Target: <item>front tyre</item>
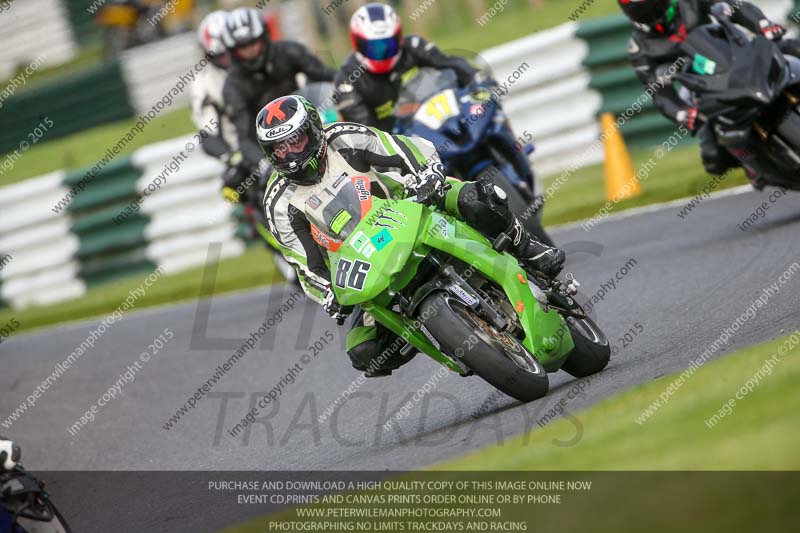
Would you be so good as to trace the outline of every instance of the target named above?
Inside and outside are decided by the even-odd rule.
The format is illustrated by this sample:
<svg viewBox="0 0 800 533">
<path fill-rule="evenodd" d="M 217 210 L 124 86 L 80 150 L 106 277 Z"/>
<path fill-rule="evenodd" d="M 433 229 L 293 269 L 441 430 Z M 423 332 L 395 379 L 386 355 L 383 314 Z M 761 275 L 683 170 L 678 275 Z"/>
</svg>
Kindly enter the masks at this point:
<svg viewBox="0 0 800 533">
<path fill-rule="evenodd" d="M 561 368 L 568 373 L 577 378 L 582 378 L 599 372 L 605 368 L 609 362 L 611 349 L 607 337 L 592 319 L 587 317 L 581 319 L 569 316 L 565 319 L 574 343 L 573 349 Z"/>
<path fill-rule="evenodd" d="M 424 299 L 418 309 L 431 313 L 424 325 L 440 344 L 442 352 L 459 359 L 476 374 L 502 392 L 522 402 L 529 402 L 545 396 L 548 391 L 549 383 L 546 371 L 526 348 L 511 333 L 499 331 L 482 319 L 471 309 L 447 293 L 435 292 Z"/>
</svg>

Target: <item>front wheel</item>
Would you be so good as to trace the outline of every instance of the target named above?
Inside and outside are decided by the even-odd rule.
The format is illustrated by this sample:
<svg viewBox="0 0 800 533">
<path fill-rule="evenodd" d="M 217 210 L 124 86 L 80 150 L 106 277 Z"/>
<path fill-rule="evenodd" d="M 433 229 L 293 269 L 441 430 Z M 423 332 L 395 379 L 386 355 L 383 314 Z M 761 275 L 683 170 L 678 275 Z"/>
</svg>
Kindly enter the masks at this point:
<svg viewBox="0 0 800 533">
<path fill-rule="evenodd" d="M 441 345 L 441 351 L 460 360 L 476 374 L 502 392 L 520 401 L 529 402 L 545 396 L 549 388 L 549 381 L 546 371 L 526 348 L 510 333 L 497 330 L 458 300 L 443 292 L 435 292 L 425 298 L 418 308 L 423 312 L 431 315 L 425 322 L 425 326 L 431 334 Z"/>
<path fill-rule="evenodd" d="M 611 349 L 608 339 L 599 327 L 590 317 L 581 318 L 570 317 L 566 318 L 567 325 L 573 340 L 574 347 L 561 369 L 579 379 L 599 372 L 605 368 L 609 362 Z"/>
</svg>

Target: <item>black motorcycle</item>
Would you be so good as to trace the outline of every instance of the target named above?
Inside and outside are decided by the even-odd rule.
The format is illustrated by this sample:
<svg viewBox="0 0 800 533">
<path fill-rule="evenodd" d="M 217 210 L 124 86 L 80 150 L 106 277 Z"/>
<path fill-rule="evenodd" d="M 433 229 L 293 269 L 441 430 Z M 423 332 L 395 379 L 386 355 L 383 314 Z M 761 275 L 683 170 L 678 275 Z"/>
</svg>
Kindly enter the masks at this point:
<svg viewBox="0 0 800 533">
<path fill-rule="evenodd" d="M 71 533 L 71 529 L 50 499 L 43 482 L 33 476 L 18 465 L 11 471 L 0 471 L 0 533 Z"/>
<path fill-rule="evenodd" d="M 725 6 L 718 4 L 711 9 L 717 23 L 701 26 L 691 31 L 681 46 L 688 60 L 674 79 L 691 91 L 701 117 L 713 127 L 719 143 L 760 179 L 760 183 L 791 189 L 800 190 L 800 92 L 800 60 L 783 54 L 777 45 L 760 35 L 751 38 L 730 20 L 730 13 Z"/>
</svg>

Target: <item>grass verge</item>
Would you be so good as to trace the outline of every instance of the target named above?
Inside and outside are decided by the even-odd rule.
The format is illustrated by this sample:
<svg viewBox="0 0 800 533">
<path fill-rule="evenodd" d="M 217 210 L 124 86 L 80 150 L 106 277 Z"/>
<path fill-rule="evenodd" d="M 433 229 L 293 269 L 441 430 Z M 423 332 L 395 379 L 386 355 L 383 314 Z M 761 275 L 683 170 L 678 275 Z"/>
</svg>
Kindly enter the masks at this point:
<svg viewBox="0 0 800 533">
<path fill-rule="evenodd" d="M 712 177 L 705 172 L 701 164 L 698 145 L 690 144 L 675 149 L 660 160 L 656 161 L 649 173 L 642 172 L 649 158 L 654 158 L 654 148 L 636 150 L 631 153 L 634 169 L 647 179 L 640 179 L 642 195 L 621 201 L 610 210 L 611 214 L 635 207 L 674 200 L 699 194 L 711 183 Z M 604 172 L 602 164 L 578 170 L 565 181 L 545 204 L 544 215 L 544 224 L 549 225 L 558 224 L 591 218 L 605 205 L 604 188 Z M 742 170 L 729 172 L 715 187 L 713 191 L 717 191 L 749 183 Z M 544 190 L 555 181 L 561 179 L 559 174 L 544 179 Z"/>
<path fill-rule="evenodd" d="M 0 324 L 6 324 L 13 318 L 21 324 L 14 333 L 66 322 L 104 316 L 116 309 L 132 289 L 139 287 L 147 274 L 127 277 L 119 281 L 90 288 L 84 297 L 54 305 L 17 310 L 0 309 Z M 220 261 L 212 294 L 217 295 L 229 292 L 272 284 L 283 279 L 275 268 L 270 254 L 261 246 L 251 246 L 243 255 Z M 136 303 L 136 309 L 196 299 L 201 296 L 201 286 L 205 265 L 158 279 Z"/>
<path fill-rule="evenodd" d="M 449 0 L 440 6 L 441 12 L 436 12 L 436 6 L 432 10 L 434 15 L 424 12 L 421 16 L 428 16 L 431 21 L 428 31 L 431 37 L 442 50 L 460 50 L 481 51 L 570 21 L 570 16 L 581 3 L 549 0 L 538 2 L 527 0 L 508 0 L 502 3 L 502 10 L 482 26 L 473 17 L 471 10 L 465 4 L 454 9 Z M 578 18 L 582 21 L 619 14 L 619 8 L 615 0 L 602 0 L 591 3 Z M 408 21 L 415 8 L 423 3 L 410 2 L 404 21 Z M 500 2 L 487 1 L 485 11 L 481 12 L 481 16 Z"/>
<path fill-rule="evenodd" d="M 640 424 L 642 414 L 661 396 L 680 374 L 671 375 L 642 385 L 606 400 L 574 417 L 579 423 L 581 437 L 570 447 L 554 445 L 554 440 L 563 441 L 576 435 L 576 422 L 562 419 L 498 446 L 493 446 L 458 459 L 432 466 L 433 470 L 782 470 L 800 470 L 800 455 L 796 448 L 800 433 L 796 414 L 800 408 L 800 390 L 797 386 L 800 375 L 800 348 L 789 349 L 786 343 L 792 342 L 788 337 L 744 349 L 706 364 L 685 380 L 660 408 Z M 774 355 L 778 361 L 751 391 L 738 400 L 736 394 Z M 705 423 L 719 413 L 731 398 L 736 404 L 709 428 Z M 784 356 L 776 355 L 782 347 L 789 350 Z"/>
</svg>

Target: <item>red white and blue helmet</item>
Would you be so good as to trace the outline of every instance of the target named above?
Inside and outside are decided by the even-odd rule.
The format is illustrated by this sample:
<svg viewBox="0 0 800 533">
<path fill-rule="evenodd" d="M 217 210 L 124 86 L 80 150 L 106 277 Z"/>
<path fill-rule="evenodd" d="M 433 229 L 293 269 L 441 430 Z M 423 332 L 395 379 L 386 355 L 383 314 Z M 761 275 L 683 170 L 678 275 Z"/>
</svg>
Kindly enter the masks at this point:
<svg viewBox="0 0 800 533">
<path fill-rule="evenodd" d="M 226 48 L 222 40 L 222 34 L 224 30 L 226 22 L 226 12 L 219 10 L 211 13 L 204 17 L 198 28 L 197 34 L 199 43 L 203 52 L 214 65 L 221 68 L 227 68 L 231 62 Z"/>
<path fill-rule="evenodd" d="M 361 7 L 353 14 L 350 24 L 350 32 L 352 47 L 359 62 L 369 71 L 376 74 L 384 74 L 392 71 L 400 58 L 402 50 L 402 27 L 400 19 L 395 11 L 391 6 L 380 3 L 370 3 Z"/>
</svg>

